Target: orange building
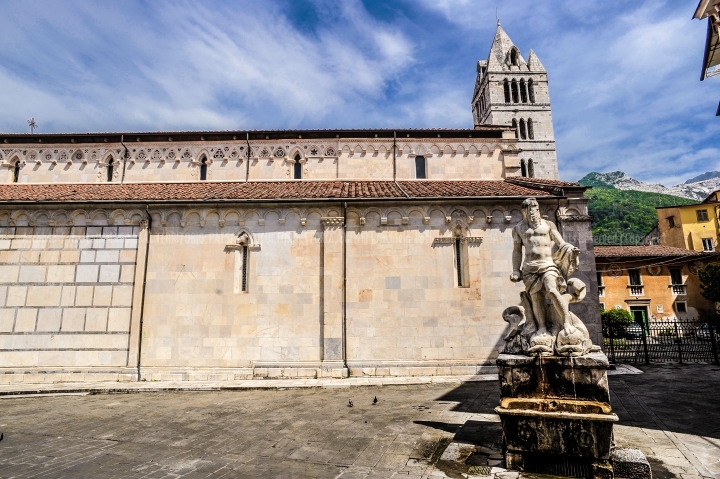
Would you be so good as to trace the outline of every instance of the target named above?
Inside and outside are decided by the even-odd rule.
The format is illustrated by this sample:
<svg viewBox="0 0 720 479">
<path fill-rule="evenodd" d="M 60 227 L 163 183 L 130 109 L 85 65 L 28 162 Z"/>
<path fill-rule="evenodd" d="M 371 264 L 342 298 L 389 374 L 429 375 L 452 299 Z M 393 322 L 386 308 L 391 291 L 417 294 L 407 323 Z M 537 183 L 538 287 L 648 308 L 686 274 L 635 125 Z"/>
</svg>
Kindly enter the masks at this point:
<svg viewBox="0 0 720 479">
<path fill-rule="evenodd" d="M 595 246 L 595 253 L 600 306 L 605 309 L 616 308 L 626 309 L 632 313 L 636 322 L 647 326 L 649 320 L 690 319 L 698 318 L 702 312 L 715 310 L 714 304 L 701 296 L 700 283 L 697 273 L 704 265 L 717 259 L 718 253 L 696 251 L 661 245 L 645 245 L 641 246 Z"/>
</svg>

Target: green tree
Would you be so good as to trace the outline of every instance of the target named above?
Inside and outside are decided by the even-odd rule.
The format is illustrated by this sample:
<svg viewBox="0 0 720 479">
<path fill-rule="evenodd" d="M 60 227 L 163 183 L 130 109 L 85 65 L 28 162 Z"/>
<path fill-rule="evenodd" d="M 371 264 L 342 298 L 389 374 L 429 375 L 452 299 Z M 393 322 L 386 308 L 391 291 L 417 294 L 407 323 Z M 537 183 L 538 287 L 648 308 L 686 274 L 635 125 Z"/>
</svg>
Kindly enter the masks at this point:
<svg viewBox="0 0 720 479">
<path fill-rule="evenodd" d="M 700 270 L 699 270 L 698 275 L 701 282 L 701 295 L 708 300 L 715 303 L 720 302 L 720 264 L 716 263 L 710 263 Z"/>
<path fill-rule="evenodd" d="M 601 311 L 601 316 L 603 328 L 603 335 L 606 337 L 619 338 L 623 336 L 625 332 L 625 328 L 634 321 L 634 319 L 630 312 L 624 309 L 610 309 Z"/>
</svg>

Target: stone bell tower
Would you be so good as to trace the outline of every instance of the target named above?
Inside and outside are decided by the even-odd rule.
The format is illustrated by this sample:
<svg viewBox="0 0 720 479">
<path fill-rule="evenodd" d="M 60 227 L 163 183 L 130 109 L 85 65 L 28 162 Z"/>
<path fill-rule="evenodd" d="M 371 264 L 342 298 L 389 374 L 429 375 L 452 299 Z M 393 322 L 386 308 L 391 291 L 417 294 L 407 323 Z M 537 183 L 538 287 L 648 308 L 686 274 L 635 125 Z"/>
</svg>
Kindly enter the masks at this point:
<svg viewBox="0 0 720 479">
<path fill-rule="evenodd" d="M 509 125 L 515 127 L 520 149 L 521 172 L 522 176 L 552 179 L 558 179 L 558 169 L 549 93 L 547 72 L 535 53 L 530 49 L 527 62 L 498 22 L 496 33 L 487 60 L 479 60 L 477 66 L 477 77 L 472 102 L 472 111 L 475 126 L 486 125 Z"/>
</svg>

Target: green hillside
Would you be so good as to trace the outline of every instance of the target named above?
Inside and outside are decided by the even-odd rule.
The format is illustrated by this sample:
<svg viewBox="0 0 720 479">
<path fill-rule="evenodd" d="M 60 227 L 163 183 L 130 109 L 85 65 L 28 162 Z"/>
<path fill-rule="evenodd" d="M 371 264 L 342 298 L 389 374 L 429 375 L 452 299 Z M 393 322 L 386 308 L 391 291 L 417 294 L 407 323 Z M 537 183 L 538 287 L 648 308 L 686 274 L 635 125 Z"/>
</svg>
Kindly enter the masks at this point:
<svg viewBox="0 0 720 479">
<path fill-rule="evenodd" d="M 585 195 L 590 198 L 589 205 L 589 213 L 594 217 L 593 224 L 593 236 L 596 244 L 637 244 L 649 232 L 653 229 L 657 222 L 656 207 L 691 204 L 697 201 L 679 197 L 655 193 L 626 190 L 604 187 L 594 187 L 586 191 Z"/>
</svg>

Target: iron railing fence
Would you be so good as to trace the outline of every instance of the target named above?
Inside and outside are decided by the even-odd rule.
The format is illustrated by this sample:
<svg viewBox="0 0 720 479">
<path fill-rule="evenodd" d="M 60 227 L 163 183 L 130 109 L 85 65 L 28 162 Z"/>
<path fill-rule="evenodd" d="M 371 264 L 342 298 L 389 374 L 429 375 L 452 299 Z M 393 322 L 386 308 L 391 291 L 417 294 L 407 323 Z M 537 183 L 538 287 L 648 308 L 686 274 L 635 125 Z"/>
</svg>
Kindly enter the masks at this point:
<svg viewBox="0 0 720 479">
<path fill-rule="evenodd" d="M 611 363 L 687 362 L 711 362 L 720 365 L 720 359 L 718 355 L 718 346 L 720 342 L 720 333 L 716 324 L 693 319 L 653 321 L 643 327 L 636 324 L 628 325 L 614 325 L 603 322 L 603 349 Z"/>
</svg>

